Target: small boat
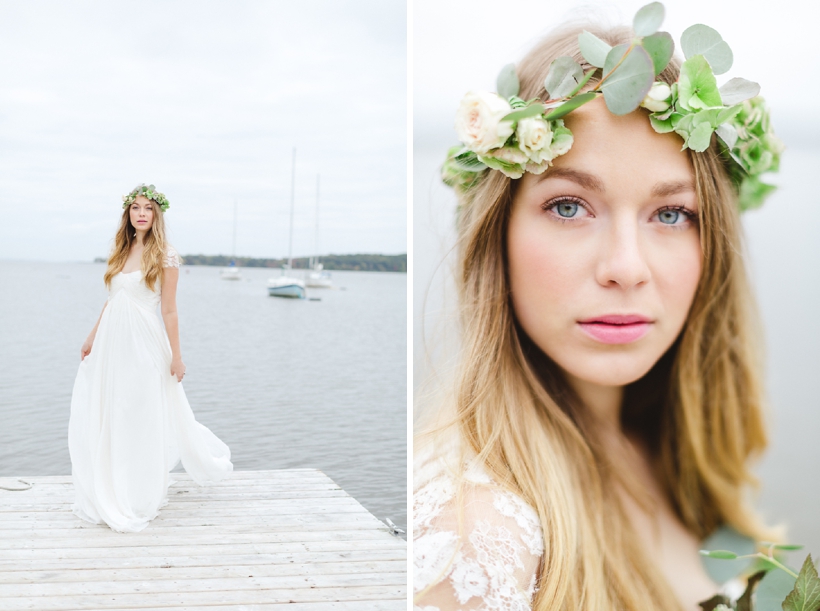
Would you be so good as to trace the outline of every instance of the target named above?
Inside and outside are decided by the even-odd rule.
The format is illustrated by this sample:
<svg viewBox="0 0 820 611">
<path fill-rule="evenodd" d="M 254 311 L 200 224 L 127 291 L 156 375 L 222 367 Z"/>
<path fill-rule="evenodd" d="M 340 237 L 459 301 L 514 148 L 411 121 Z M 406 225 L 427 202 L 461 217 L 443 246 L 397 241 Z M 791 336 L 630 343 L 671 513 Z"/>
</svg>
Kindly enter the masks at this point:
<svg viewBox="0 0 820 611">
<path fill-rule="evenodd" d="M 270 278 L 268 281 L 268 292 L 269 296 L 300 299 L 305 299 L 306 295 L 305 282 L 300 279 L 285 275 L 286 268 L 283 268 L 283 274 L 279 277 Z"/>
<path fill-rule="evenodd" d="M 317 288 L 332 288 L 332 278 L 330 272 L 324 271 L 322 263 L 315 263 L 311 268 L 312 271 L 308 274 L 306 282 L 306 287 Z"/>
<path fill-rule="evenodd" d="M 219 271 L 221 279 L 226 280 L 235 280 L 233 281 L 241 280 L 241 274 L 239 268 L 235 266 L 235 262 L 232 260 L 230 266 Z"/>
<path fill-rule="evenodd" d="M 309 267 L 311 271 L 307 274 L 306 286 L 313 288 L 332 288 L 332 278 L 330 272 L 323 270 L 323 266 L 319 261 L 319 257 L 317 253 L 316 255 L 310 258 Z M 317 174 L 316 210 L 315 247 L 315 252 L 318 253 L 319 233 L 319 181 L 320 177 Z"/>
<path fill-rule="evenodd" d="M 235 200 L 234 211 L 234 219 L 233 238 L 232 255 L 229 267 L 223 268 L 220 272 L 221 279 L 234 281 L 241 280 L 241 273 L 235 262 L 236 242 L 237 212 L 238 202 Z"/>
<path fill-rule="evenodd" d="M 268 292 L 269 296 L 302 299 L 306 299 L 306 293 L 305 284 L 303 280 L 288 275 L 286 272 L 290 272 L 292 268 L 292 246 L 293 224 L 295 181 L 295 166 L 296 150 L 294 147 L 293 153 L 290 225 L 289 250 L 288 263 L 283 265 L 281 276 L 268 279 Z"/>
</svg>

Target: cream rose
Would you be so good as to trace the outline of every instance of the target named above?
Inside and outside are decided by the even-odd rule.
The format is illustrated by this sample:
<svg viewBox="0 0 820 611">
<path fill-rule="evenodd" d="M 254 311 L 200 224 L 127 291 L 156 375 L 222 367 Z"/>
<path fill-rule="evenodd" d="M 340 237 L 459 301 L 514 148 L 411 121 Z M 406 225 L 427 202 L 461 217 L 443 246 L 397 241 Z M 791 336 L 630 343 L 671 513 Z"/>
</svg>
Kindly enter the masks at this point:
<svg viewBox="0 0 820 611">
<path fill-rule="evenodd" d="M 552 141 L 552 131 L 546 121 L 539 117 L 534 117 L 519 120 L 516 132 L 520 150 L 535 163 L 539 163 L 548 157 L 551 158 L 551 153 L 549 148 Z"/>
<path fill-rule="evenodd" d="M 640 105 L 652 112 L 662 112 L 667 110 L 670 106 L 671 88 L 665 83 L 659 82 L 655 82 Z"/>
<path fill-rule="evenodd" d="M 463 99 L 456 114 L 455 129 L 460 140 L 468 149 L 478 154 L 486 154 L 492 149 L 503 146 L 506 141 L 513 133 L 511 121 L 501 121 L 501 118 L 512 111 L 508 102 L 496 94 L 485 92 L 469 92 Z"/>
</svg>

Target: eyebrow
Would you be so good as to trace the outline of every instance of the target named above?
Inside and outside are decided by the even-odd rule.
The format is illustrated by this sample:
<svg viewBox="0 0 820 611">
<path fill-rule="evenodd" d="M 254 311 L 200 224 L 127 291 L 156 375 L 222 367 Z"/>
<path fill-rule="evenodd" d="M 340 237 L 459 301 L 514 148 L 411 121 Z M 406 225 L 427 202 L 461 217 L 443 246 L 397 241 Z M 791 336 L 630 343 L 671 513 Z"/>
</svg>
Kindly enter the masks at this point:
<svg viewBox="0 0 820 611">
<path fill-rule="evenodd" d="M 652 190 L 651 195 L 655 197 L 664 197 L 685 192 L 696 191 L 693 182 L 689 180 L 685 180 L 683 181 L 662 182 L 655 185 Z"/>
<path fill-rule="evenodd" d="M 549 178 L 562 178 L 574 182 L 584 188 L 601 193 L 605 193 L 605 187 L 603 181 L 597 177 L 591 174 L 570 168 L 558 167 L 553 166 L 537 178 L 539 182 Z M 650 192 L 653 197 L 664 197 L 690 191 L 695 191 L 694 183 L 690 180 L 681 180 L 677 181 L 661 182 L 655 184 Z"/>
<path fill-rule="evenodd" d="M 588 173 L 568 168 L 552 166 L 538 178 L 538 183 L 548 178 L 563 178 L 571 181 L 589 190 L 595 191 L 603 193 L 605 190 L 603 182 L 597 177 Z"/>
</svg>

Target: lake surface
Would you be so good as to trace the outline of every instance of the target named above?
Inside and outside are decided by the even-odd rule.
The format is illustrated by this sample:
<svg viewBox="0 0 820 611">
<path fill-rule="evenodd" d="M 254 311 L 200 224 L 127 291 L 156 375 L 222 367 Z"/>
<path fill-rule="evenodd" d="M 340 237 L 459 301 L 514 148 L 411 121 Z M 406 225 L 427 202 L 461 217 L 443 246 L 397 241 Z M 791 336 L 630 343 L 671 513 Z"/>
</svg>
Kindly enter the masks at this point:
<svg viewBox="0 0 820 611">
<path fill-rule="evenodd" d="M 310 468 L 322 470 L 381 520 L 389 518 L 406 531 L 407 393 L 406 344 L 407 274 L 398 273 L 332 272 L 335 288 L 309 290 L 319 301 L 272 298 L 266 292 L 266 278 L 279 274 L 278 270 L 243 268 L 240 282 L 221 281 L 218 267 L 182 266 L 178 291 L 182 356 L 187 368 L 184 387 L 196 418 L 230 446 L 235 470 Z M 107 295 L 103 282 L 104 264 L 0 261 L 0 476 L 59 475 L 71 473 L 67 434 L 72 389 L 80 359 L 80 347 L 97 320 Z"/>
</svg>

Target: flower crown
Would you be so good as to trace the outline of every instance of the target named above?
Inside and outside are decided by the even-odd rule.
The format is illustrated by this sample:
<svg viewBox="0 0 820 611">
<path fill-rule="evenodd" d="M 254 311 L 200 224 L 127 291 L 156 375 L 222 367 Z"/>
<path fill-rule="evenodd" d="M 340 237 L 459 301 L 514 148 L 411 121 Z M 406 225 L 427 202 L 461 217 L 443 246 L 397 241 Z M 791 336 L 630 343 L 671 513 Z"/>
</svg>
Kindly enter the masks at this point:
<svg viewBox="0 0 820 611">
<path fill-rule="evenodd" d="M 164 212 L 167 211 L 170 206 L 168 201 L 165 195 L 157 191 L 154 185 L 146 185 L 143 183 L 133 189 L 129 194 L 122 197 L 123 202 L 123 210 L 129 206 L 135 201 L 136 197 L 141 195 L 157 203 Z"/>
<path fill-rule="evenodd" d="M 733 62 L 732 51 L 716 30 L 701 24 L 690 26 L 680 37 L 685 58 L 677 82 L 670 85 L 654 80 L 671 61 L 675 46 L 670 33 L 658 31 L 665 15 L 662 3 L 653 2 L 639 9 L 632 23 L 635 36 L 631 42 L 613 47 L 585 30 L 578 37 L 581 54 L 592 68 L 586 72 L 568 55 L 552 61 L 545 78 L 546 102 L 536 98 L 526 101 L 518 97 L 520 85 L 513 63 L 504 67 L 496 80 L 498 93 L 470 92 L 464 97 L 456 115 L 455 130 L 463 145 L 450 148 L 441 175 L 447 184 L 464 192 L 479 182 L 487 168 L 496 169 L 511 178 L 520 178 L 525 171 L 537 174 L 544 172 L 556 157 L 569 152 L 574 137 L 562 120 L 567 114 L 601 95 L 612 114 L 625 115 L 641 107 L 650 111 L 650 123 L 657 133 L 677 132 L 683 139 L 683 149 L 705 152 L 716 132 L 722 156 L 726 157 L 729 174 L 738 191 L 741 211 L 758 207 L 775 188 L 761 180 L 761 174 L 778 171 L 783 145 L 771 128 L 769 114 L 756 83 L 735 77 L 718 89 L 715 75 L 727 73 Z M 594 88 L 581 92 L 598 69 L 602 77 Z"/>
</svg>

